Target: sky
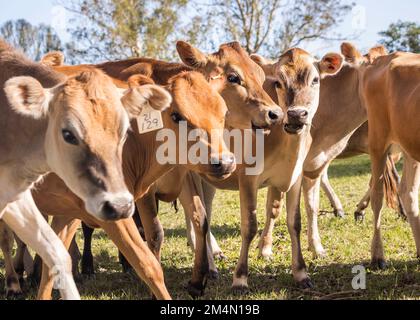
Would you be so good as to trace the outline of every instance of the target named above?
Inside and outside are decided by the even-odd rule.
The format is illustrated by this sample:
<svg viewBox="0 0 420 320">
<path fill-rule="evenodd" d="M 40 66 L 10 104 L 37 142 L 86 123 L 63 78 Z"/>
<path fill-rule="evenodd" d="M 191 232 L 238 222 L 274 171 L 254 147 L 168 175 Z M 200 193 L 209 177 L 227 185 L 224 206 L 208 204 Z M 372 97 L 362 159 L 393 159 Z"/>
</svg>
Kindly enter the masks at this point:
<svg viewBox="0 0 420 320">
<path fill-rule="evenodd" d="M 333 31 L 347 37 L 356 33 L 360 37 L 351 40 L 360 50 L 365 50 L 377 44 L 379 39 L 378 32 L 385 30 L 393 22 L 400 20 L 420 22 L 420 0 L 355 0 L 353 1 L 357 5 L 353 12 L 348 15 L 343 23 Z M 69 40 L 69 36 L 66 31 L 66 22 L 69 15 L 56 4 L 57 0 L 38 0 L 34 1 L 24 0 L 0 0 L 0 24 L 8 20 L 23 18 L 34 24 L 43 22 L 54 26 L 60 37 L 65 41 Z M 337 51 L 341 41 L 326 41 L 320 40 L 303 46 L 309 52 L 320 55 L 329 51 Z"/>
</svg>

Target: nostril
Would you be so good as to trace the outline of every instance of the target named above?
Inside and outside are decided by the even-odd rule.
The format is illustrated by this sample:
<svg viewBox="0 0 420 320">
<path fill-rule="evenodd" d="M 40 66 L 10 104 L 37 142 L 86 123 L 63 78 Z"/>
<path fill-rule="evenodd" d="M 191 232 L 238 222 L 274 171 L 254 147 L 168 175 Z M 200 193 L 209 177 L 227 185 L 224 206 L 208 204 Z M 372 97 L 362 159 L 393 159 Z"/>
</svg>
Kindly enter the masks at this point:
<svg viewBox="0 0 420 320">
<path fill-rule="evenodd" d="M 118 213 L 115 207 L 108 201 L 106 201 L 103 206 L 103 209 L 102 209 L 104 216 L 108 219 L 115 219 L 118 215 Z"/>
<path fill-rule="evenodd" d="M 272 120 L 278 120 L 280 115 L 278 114 L 280 113 L 270 110 L 272 111 L 269 111 L 268 115 L 271 121 Z"/>
<path fill-rule="evenodd" d="M 308 117 L 308 112 L 306 111 L 302 111 L 301 113 L 301 117 L 304 118 Z"/>
</svg>

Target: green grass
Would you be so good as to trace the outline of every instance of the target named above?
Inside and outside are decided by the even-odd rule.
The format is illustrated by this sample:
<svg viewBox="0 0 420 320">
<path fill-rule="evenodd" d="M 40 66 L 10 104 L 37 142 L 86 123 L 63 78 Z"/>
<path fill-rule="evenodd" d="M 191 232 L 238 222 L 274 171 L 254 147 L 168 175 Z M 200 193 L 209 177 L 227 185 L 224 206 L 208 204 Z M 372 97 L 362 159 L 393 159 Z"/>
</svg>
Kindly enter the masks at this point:
<svg viewBox="0 0 420 320">
<path fill-rule="evenodd" d="M 370 166 L 368 157 L 360 157 L 337 161 L 330 168 L 330 180 L 337 193 L 341 197 L 347 216 L 343 219 L 337 219 L 331 213 L 319 217 L 319 226 L 323 244 L 328 254 L 326 258 L 315 261 L 307 250 L 306 227 L 306 218 L 303 210 L 302 248 L 315 288 L 309 292 L 296 288 L 290 272 L 291 252 L 284 212 L 276 225 L 274 237 L 274 257 L 269 261 L 258 258 L 257 243 L 259 239 L 254 240 L 250 257 L 250 292 L 242 296 L 233 295 L 230 289 L 233 271 L 238 258 L 240 245 L 239 197 L 237 192 L 218 192 L 214 205 L 212 230 L 227 258 L 223 261 L 217 261 L 220 274 L 219 280 L 209 281 L 204 299 L 318 299 L 329 294 L 340 293 L 332 298 L 373 299 L 420 299 L 420 267 L 415 255 L 415 246 L 408 223 L 397 217 L 396 213 L 388 209 L 384 210 L 383 231 L 385 250 L 389 265 L 387 270 L 383 271 L 368 270 L 367 281 L 367 289 L 352 292 L 351 282 L 353 277 L 351 270 L 353 266 L 362 264 L 369 268 L 370 252 L 370 242 L 372 234 L 372 211 L 368 209 L 364 223 L 355 223 L 353 213 L 356 205 L 366 191 L 370 175 Z M 92 279 L 78 279 L 78 287 L 84 299 L 149 299 L 150 295 L 146 287 L 135 275 L 122 273 L 118 261 L 116 248 L 102 231 L 96 230 L 94 237 L 94 247 L 96 274 Z M 193 259 L 193 254 L 187 245 L 183 212 L 176 213 L 167 203 L 161 206 L 160 217 L 165 229 L 165 242 L 163 247 L 162 262 L 168 289 L 174 299 L 190 299 L 184 287 L 190 279 Z M 259 231 L 263 228 L 266 191 L 262 189 L 259 193 Z M 327 198 L 321 194 L 321 209 L 331 211 Z M 27 289 L 30 299 L 35 293 L 35 288 Z M 0 285 L 4 284 L 4 277 L 0 277 Z M 2 264 L 0 270 L 4 275 L 4 269 Z"/>
</svg>

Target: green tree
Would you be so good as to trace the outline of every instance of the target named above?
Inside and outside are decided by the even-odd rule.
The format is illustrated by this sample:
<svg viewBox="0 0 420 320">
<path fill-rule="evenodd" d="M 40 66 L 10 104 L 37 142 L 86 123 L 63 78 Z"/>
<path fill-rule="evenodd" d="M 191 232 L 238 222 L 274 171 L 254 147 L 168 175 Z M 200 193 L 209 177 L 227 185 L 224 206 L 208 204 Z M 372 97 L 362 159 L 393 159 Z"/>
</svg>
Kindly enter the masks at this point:
<svg viewBox="0 0 420 320">
<path fill-rule="evenodd" d="M 399 51 L 405 51 L 417 53 L 420 53 L 420 24 L 413 22 L 407 22 L 399 21 L 396 23 L 392 23 L 387 30 L 379 33 L 382 38 L 379 43 L 383 44 L 390 52 Z"/>
<path fill-rule="evenodd" d="M 173 43 L 176 39 L 177 30 L 181 27 L 180 15 L 186 7 L 188 0 L 74 0 L 66 1 L 62 0 L 62 5 L 74 15 L 69 30 L 73 37 L 73 41 L 69 46 L 69 50 L 84 61 L 97 61 L 101 59 L 120 59 L 138 56 L 147 56 L 159 58 L 173 58 L 175 47 Z"/>
<path fill-rule="evenodd" d="M 210 0 L 208 15 L 212 17 L 209 20 L 212 28 L 218 30 L 216 34 L 221 35 L 222 41 L 234 39 L 240 41 L 249 53 L 259 52 L 277 58 L 285 49 L 318 39 L 329 39 L 339 37 L 332 32 L 334 27 L 342 21 L 352 8 L 352 4 L 341 0 L 297 0 L 293 1 L 279 0 Z"/>
<path fill-rule="evenodd" d="M 41 24 L 34 26 L 24 19 L 18 20 L 10 20 L 4 23 L 0 28 L 0 35 L 8 42 L 15 47 L 20 48 L 26 55 L 35 60 L 40 60 L 45 53 L 55 50 L 63 50 L 62 44 L 58 36 L 55 32 L 52 27 L 44 24 Z"/>
</svg>

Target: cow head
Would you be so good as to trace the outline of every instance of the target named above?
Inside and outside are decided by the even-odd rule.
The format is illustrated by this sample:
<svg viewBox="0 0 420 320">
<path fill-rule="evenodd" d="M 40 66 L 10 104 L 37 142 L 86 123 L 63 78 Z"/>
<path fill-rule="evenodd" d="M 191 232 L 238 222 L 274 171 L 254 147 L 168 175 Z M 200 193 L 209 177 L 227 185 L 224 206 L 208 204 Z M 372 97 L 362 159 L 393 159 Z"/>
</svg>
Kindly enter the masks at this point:
<svg viewBox="0 0 420 320">
<path fill-rule="evenodd" d="M 220 92 L 227 105 L 229 112 L 226 118 L 226 122 L 229 127 L 244 129 L 248 128 L 265 129 L 276 123 L 281 122 L 284 116 L 282 110 L 275 104 L 262 87 L 265 79 L 264 71 L 257 64 L 253 62 L 245 51 L 238 42 L 234 42 L 222 45 L 216 53 L 206 55 L 196 48 L 185 42 L 181 41 L 177 43 L 177 50 L 183 62 L 187 65 L 203 73 L 217 91 Z"/>
<path fill-rule="evenodd" d="M 65 82 L 53 88 L 47 89 L 32 77 L 15 77 L 6 82 L 5 91 L 12 108 L 20 114 L 37 119 L 46 119 L 48 123 L 45 138 L 45 158 L 50 170 L 62 178 L 69 188 L 84 201 L 87 211 L 95 217 L 102 220 L 115 220 L 132 216 L 134 209 L 133 197 L 127 190 L 122 172 L 122 149 L 130 123 L 129 119 L 139 114 L 145 105 L 163 109 L 169 106 L 172 97 L 164 90 L 151 84 L 137 88 L 131 88 L 122 95 L 109 78 L 100 71 L 93 69 L 68 78 Z"/>
<path fill-rule="evenodd" d="M 289 50 L 282 55 L 277 62 L 264 64 L 264 60 L 253 58 L 256 62 L 261 63 L 266 73 L 271 76 L 271 80 L 269 84 L 272 86 L 271 90 L 275 90 L 278 102 L 286 115 L 283 122 L 284 130 L 289 134 L 300 134 L 305 127 L 310 127 L 314 115 L 318 108 L 320 91 L 320 85 L 321 79 L 327 76 L 335 75 L 341 68 L 344 60 L 340 54 L 334 53 L 326 54 L 321 60 L 317 60 L 308 53 L 298 48 L 294 48 Z"/>
</svg>

